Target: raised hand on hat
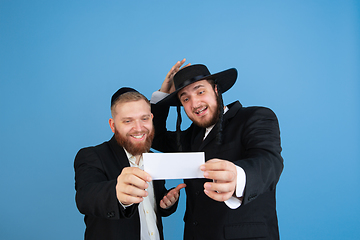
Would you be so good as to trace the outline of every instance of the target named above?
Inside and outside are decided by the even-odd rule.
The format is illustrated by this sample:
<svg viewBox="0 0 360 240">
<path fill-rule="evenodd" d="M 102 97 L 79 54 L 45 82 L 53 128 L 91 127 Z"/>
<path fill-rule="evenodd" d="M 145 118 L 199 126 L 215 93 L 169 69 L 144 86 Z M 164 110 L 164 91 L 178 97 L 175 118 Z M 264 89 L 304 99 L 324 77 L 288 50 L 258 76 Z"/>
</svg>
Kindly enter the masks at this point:
<svg viewBox="0 0 360 240">
<path fill-rule="evenodd" d="M 183 68 L 192 65 L 189 63 L 181 68 L 181 66 L 185 63 L 186 59 L 185 58 L 182 60 L 177 62 L 170 70 L 167 74 L 164 81 L 161 86 L 160 91 L 166 93 L 170 94 L 175 91 L 175 88 L 173 80 L 174 76 L 179 70 Z"/>
</svg>

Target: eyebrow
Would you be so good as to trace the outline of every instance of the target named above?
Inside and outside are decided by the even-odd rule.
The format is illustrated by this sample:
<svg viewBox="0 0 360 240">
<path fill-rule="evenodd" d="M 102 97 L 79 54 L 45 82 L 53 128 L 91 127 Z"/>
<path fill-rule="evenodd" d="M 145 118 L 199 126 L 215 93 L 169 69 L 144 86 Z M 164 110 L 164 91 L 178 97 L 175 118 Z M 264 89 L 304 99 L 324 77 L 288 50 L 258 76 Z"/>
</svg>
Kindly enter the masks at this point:
<svg viewBox="0 0 360 240">
<path fill-rule="evenodd" d="M 150 117 L 152 115 L 150 114 L 144 114 L 146 115 L 142 115 L 142 117 Z"/>
<path fill-rule="evenodd" d="M 202 87 L 206 87 L 202 84 L 197 84 L 199 85 L 195 85 L 192 89 L 193 91 L 198 89 Z M 185 96 L 186 92 L 182 92 L 179 96 L 180 99 L 184 94 Z"/>
<path fill-rule="evenodd" d="M 121 120 L 125 120 L 134 119 L 134 117 L 125 117 L 121 118 Z M 139 117 L 141 118 L 145 117 L 149 117 L 152 115 L 150 114 L 145 114 Z"/>
</svg>

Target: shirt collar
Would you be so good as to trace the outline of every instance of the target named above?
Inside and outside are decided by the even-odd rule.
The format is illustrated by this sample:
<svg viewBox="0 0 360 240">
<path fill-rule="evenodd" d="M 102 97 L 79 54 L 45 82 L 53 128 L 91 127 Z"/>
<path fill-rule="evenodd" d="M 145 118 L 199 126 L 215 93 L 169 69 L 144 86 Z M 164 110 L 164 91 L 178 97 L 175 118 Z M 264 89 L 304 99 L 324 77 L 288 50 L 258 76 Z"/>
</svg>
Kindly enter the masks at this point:
<svg viewBox="0 0 360 240">
<path fill-rule="evenodd" d="M 206 137 L 213 128 L 215 125 L 215 124 L 211 126 L 210 126 L 205 129 L 205 134 L 203 139 L 207 138 Z M 225 113 L 230 109 L 226 106 L 225 105 L 224 112 L 223 114 L 227 114 Z"/>
<path fill-rule="evenodd" d="M 141 155 L 139 163 L 139 165 L 136 164 L 136 157 L 130 153 L 124 148 L 123 148 L 131 165 L 134 166 L 142 167 L 143 165 L 143 159 L 142 155 Z"/>
</svg>

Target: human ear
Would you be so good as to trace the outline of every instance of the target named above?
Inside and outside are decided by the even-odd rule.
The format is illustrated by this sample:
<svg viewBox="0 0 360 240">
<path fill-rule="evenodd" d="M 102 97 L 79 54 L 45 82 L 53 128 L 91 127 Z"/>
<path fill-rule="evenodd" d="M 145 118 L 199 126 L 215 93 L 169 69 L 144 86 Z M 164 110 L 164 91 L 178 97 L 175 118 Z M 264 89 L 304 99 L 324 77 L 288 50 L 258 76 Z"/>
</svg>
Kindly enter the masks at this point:
<svg viewBox="0 0 360 240">
<path fill-rule="evenodd" d="M 115 133 L 115 129 L 114 122 L 113 118 L 110 118 L 109 120 L 109 124 L 111 129 L 113 133 Z"/>
</svg>

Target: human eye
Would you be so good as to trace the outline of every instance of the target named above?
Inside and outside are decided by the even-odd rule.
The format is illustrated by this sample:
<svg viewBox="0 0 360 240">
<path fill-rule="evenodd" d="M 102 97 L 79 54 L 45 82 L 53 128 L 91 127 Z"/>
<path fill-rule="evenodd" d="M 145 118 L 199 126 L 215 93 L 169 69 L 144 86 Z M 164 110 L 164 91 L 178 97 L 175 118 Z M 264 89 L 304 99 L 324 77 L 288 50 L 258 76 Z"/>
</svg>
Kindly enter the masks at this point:
<svg viewBox="0 0 360 240">
<path fill-rule="evenodd" d="M 123 123 L 126 124 L 130 124 L 131 122 L 131 120 L 130 119 L 127 119 L 123 120 Z"/>
<path fill-rule="evenodd" d="M 185 102 L 184 103 L 188 101 L 190 99 L 186 97 L 185 97 L 183 98 L 182 98 L 181 102 Z"/>
<path fill-rule="evenodd" d="M 189 101 L 189 97 L 188 96 L 184 94 L 184 95 L 181 96 L 180 99 L 181 102 L 185 102 Z"/>
<path fill-rule="evenodd" d="M 200 95 L 204 94 L 205 92 L 205 88 L 203 87 L 199 87 L 197 90 L 197 94 Z"/>
</svg>

